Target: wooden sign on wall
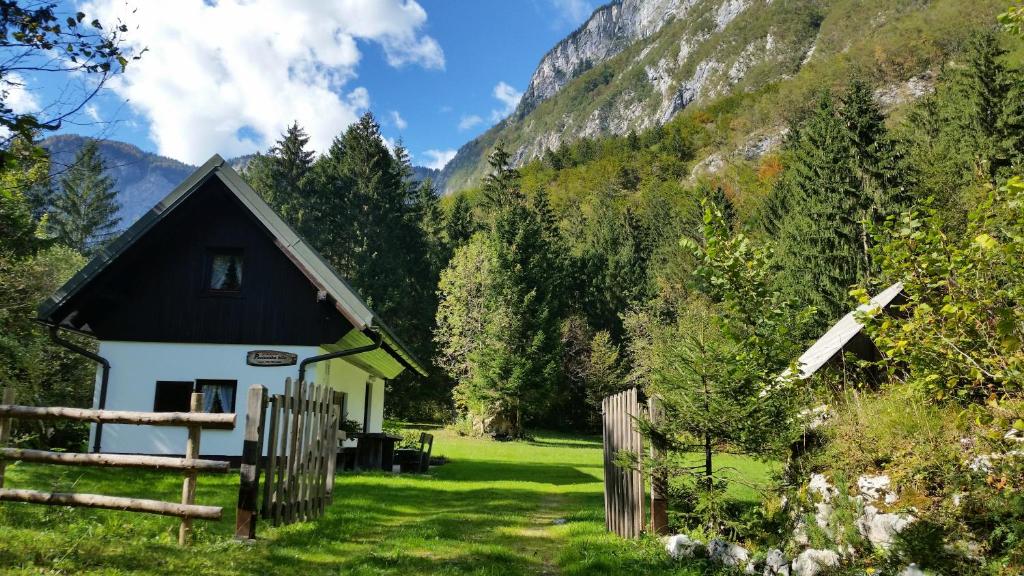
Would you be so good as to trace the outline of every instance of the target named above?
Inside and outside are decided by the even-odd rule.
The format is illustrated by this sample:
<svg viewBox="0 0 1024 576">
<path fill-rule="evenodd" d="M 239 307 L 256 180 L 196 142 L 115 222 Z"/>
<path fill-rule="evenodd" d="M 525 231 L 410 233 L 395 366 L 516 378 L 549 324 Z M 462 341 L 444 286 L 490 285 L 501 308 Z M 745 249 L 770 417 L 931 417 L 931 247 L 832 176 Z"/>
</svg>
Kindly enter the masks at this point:
<svg viewBox="0 0 1024 576">
<path fill-rule="evenodd" d="M 251 366 L 288 366 L 295 365 L 297 361 L 297 355 L 293 353 L 271 350 L 252 350 L 247 353 L 247 364 Z"/>
</svg>

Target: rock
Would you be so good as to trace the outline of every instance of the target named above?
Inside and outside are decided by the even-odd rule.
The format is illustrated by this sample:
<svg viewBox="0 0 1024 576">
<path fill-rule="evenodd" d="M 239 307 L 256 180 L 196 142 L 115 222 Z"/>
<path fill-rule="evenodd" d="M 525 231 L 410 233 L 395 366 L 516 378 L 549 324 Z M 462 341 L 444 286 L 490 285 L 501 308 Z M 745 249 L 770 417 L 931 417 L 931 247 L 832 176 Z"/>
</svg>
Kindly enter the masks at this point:
<svg viewBox="0 0 1024 576">
<path fill-rule="evenodd" d="M 822 573 L 826 569 L 838 567 L 840 563 L 840 555 L 834 551 L 830 550 L 807 549 L 800 554 L 794 560 L 792 564 L 792 576 L 816 576 Z"/>
<path fill-rule="evenodd" d="M 915 563 L 911 563 L 911 564 L 904 568 L 899 574 L 899 576 L 925 576 L 925 572 L 918 567 Z"/>
<path fill-rule="evenodd" d="M 747 571 L 751 573 L 752 567 L 750 560 L 750 554 L 744 547 L 718 539 L 713 539 L 708 544 L 708 557 L 714 561 L 718 562 L 726 566 L 735 567 L 746 567 Z"/>
<path fill-rule="evenodd" d="M 684 534 L 670 536 L 666 541 L 666 550 L 671 557 L 675 559 L 695 557 L 698 553 L 704 549 L 704 544 Z"/>
<path fill-rule="evenodd" d="M 797 520 L 793 533 L 793 542 L 800 547 L 805 547 L 809 545 L 809 537 L 807 533 L 806 525 L 802 518 Z"/>
<path fill-rule="evenodd" d="M 824 503 L 829 503 L 834 496 L 838 494 L 838 490 L 830 484 L 827 478 L 822 474 L 817 473 L 812 475 L 808 485 L 808 492 L 819 496 Z"/>
<path fill-rule="evenodd" d="M 765 562 L 765 566 L 763 576 L 790 576 L 790 566 L 782 551 L 778 549 L 773 549 L 768 552 Z"/>
<path fill-rule="evenodd" d="M 815 521 L 818 526 L 819 527 L 827 531 L 830 524 L 829 520 L 833 512 L 833 508 L 830 504 L 823 502 L 815 503 Z"/>
<path fill-rule="evenodd" d="M 895 536 L 916 520 L 911 514 L 881 513 L 876 507 L 869 505 L 864 507 L 864 514 L 856 520 L 858 531 L 875 547 L 886 551 L 892 544 Z"/>
<path fill-rule="evenodd" d="M 888 475 L 880 474 L 882 475 L 863 475 L 858 478 L 857 482 L 859 493 L 866 501 L 871 502 L 881 499 L 887 504 L 892 504 L 898 501 L 898 496 L 890 489 L 891 481 Z"/>
</svg>

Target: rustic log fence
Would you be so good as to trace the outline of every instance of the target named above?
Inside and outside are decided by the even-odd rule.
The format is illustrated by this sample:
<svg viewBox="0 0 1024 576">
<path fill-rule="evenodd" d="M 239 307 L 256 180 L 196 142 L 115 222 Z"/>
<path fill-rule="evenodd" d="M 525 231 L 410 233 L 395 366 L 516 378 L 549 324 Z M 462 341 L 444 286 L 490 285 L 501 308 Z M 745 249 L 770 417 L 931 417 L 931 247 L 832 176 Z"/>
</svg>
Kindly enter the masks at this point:
<svg viewBox="0 0 1024 576">
<path fill-rule="evenodd" d="M 187 545 L 193 519 L 220 520 L 223 512 L 222 507 L 195 505 L 195 490 L 198 473 L 226 473 L 230 469 L 227 462 L 198 459 L 202 428 L 234 429 L 235 414 L 214 414 L 201 412 L 204 394 L 194 393 L 191 398 L 191 412 L 159 413 L 83 409 L 60 407 L 36 407 L 16 405 L 13 389 L 4 389 L 0 407 L 0 501 L 108 509 L 180 517 L 179 545 Z M 11 425 L 13 419 L 30 420 L 66 420 L 104 424 L 150 425 L 188 428 L 188 437 L 184 458 L 93 453 L 65 453 L 40 450 L 27 450 L 9 447 Z M 32 490 L 3 488 L 7 461 L 21 461 L 48 464 L 106 467 L 124 467 L 182 471 L 184 475 L 181 503 L 93 494 L 44 492 Z"/>
<path fill-rule="evenodd" d="M 642 401 L 641 394 L 636 387 L 605 397 L 602 402 L 602 413 L 605 511 L 606 529 L 622 537 L 631 538 L 637 537 L 646 529 L 655 534 L 664 533 L 667 528 L 666 486 L 667 482 L 662 472 L 652 471 L 645 472 L 642 466 L 644 441 L 636 422 L 643 418 L 656 418 L 660 411 L 655 399 Z M 634 454 L 636 466 L 621 467 L 616 464 L 616 457 L 622 452 Z M 645 485 L 648 481 L 651 487 L 650 515 L 649 522 L 644 513 Z M 649 445 L 651 458 L 659 456 L 657 446 Z"/>
<path fill-rule="evenodd" d="M 334 477 L 339 443 L 343 434 L 339 429 L 341 423 L 343 394 L 328 387 L 300 382 L 293 384 L 288 378 L 283 394 L 275 394 L 269 398 L 269 422 L 265 436 L 263 423 L 252 423 L 252 430 L 260 447 L 266 442 L 267 456 L 259 515 L 275 526 L 314 519 L 322 515 L 325 509 L 333 500 Z M 253 475 L 257 481 L 247 503 L 252 505 L 253 518 L 247 534 L 250 538 L 255 537 L 255 498 L 259 491 L 259 469 Z M 266 419 L 266 412 L 261 410 L 260 415 Z M 250 429 L 247 423 L 247 441 Z"/>
</svg>

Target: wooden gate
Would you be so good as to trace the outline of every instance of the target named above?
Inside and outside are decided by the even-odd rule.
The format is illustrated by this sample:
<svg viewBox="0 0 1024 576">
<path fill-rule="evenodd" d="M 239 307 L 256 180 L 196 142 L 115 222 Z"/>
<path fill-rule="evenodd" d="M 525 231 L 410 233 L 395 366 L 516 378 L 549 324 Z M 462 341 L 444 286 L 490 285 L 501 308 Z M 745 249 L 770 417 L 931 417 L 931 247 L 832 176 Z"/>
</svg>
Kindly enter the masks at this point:
<svg viewBox="0 0 1024 576">
<path fill-rule="evenodd" d="M 202 413 L 203 393 L 193 393 L 191 399 L 191 413 L 158 413 L 84 409 L 61 407 L 35 407 L 14 405 L 14 391 L 5 388 L 0 406 L 0 501 L 97 508 L 180 517 L 179 544 L 187 544 L 193 519 L 218 520 L 222 517 L 222 507 L 195 505 L 197 473 L 217 472 L 226 473 L 229 469 L 228 462 L 198 459 L 202 428 L 233 429 L 236 415 Z M 54 452 L 42 450 L 25 450 L 6 446 L 9 439 L 12 419 L 33 420 L 66 420 L 96 423 L 188 427 L 188 435 L 184 458 L 118 454 Z M 142 468 L 182 471 L 184 477 L 181 503 L 83 493 L 56 493 L 3 488 L 4 465 L 10 460 L 63 465 Z"/>
<path fill-rule="evenodd" d="M 605 486 L 605 511 L 606 529 L 620 536 L 630 538 L 639 536 L 644 527 L 643 501 L 645 492 L 643 477 L 640 467 L 622 468 L 615 464 L 616 456 L 623 451 L 642 457 L 643 442 L 639 431 L 636 426 L 636 420 L 646 412 L 640 402 L 638 389 L 633 388 L 604 398 L 602 408 Z"/>
<path fill-rule="evenodd" d="M 329 387 L 299 382 L 294 385 L 289 378 L 285 384 L 284 394 L 273 395 L 270 400 L 269 425 L 266 429 L 267 460 L 261 511 L 262 518 L 271 520 L 275 526 L 314 519 L 321 516 L 326 506 L 332 502 L 335 467 L 340 436 L 339 431 L 343 395 Z"/>
</svg>

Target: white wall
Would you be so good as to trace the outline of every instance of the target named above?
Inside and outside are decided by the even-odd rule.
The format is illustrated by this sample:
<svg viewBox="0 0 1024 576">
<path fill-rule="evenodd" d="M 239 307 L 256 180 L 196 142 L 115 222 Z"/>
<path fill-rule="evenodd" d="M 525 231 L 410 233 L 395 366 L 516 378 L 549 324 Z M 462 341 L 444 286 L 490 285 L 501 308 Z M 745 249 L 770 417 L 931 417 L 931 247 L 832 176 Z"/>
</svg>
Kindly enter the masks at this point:
<svg viewBox="0 0 1024 576">
<path fill-rule="evenodd" d="M 342 359 L 325 362 L 323 367 L 318 374 L 318 378 L 323 379 L 333 388 L 346 393 L 347 397 L 346 401 L 347 419 L 362 423 L 365 412 L 366 392 L 366 381 L 373 381 L 373 386 L 370 396 L 370 414 L 368 432 L 382 432 L 384 401 L 384 383 L 381 379 L 372 377 L 365 372 Z M 347 440 L 344 445 L 350 447 L 355 445 L 355 441 Z"/>
<path fill-rule="evenodd" d="M 285 377 L 297 378 L 298 366 L 274 367 L 255 367 L 246 365 L 246 352 L 257 349 L 271 349 L 296 353 L 300 359 L 324 353 L 319 347 L 311 346 L 194 344 L 104 341 L 99 343 L 99 353 L 111 363 L 106 408 L 112 410 L 152 411 L 155 394 L 155 382 L 161 380 L 229 379 L 238 381 L 236 401 L 236 424 L 233 431 L 204 430 L 201 437 L 200 454 L 240 456 L 243 441 L 246 403 L 249 385 L 258 384 L 266 386 L 270 394 L 283 392 Z M 101 450 L 105 452 L 159 454 L 183 454 L 188 433 L 182 428 L 117 425 L 103 425 Z M 364 386 L 369 374 L 343 360 L 339 359 L 312 365 L 308 379 L 315 382 L 328 382 L 335 388 L 349 393 L 349 418 L 362 422 Z M 383 387 L 379 393 L 374 389 L 371 400 L 371 428 L 376 423 L 378 432 L 383 413 Z M 93 405 L 98 406 L 100 377 L 98 370 Z M 90 434 L 90 450 L 92 446 L 93 428 Z"/>
</svg>

